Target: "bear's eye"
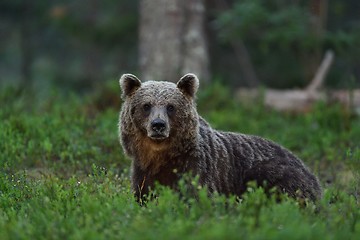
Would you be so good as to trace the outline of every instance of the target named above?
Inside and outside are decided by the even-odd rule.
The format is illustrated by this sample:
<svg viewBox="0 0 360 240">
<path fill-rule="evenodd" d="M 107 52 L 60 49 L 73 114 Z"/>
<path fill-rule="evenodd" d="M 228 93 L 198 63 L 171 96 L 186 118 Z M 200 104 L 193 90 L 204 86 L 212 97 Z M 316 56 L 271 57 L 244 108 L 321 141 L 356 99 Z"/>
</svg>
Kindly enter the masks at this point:
<svg viewBox="0 0 360 240">
<path fill-rule="evenodd" d="M 167 108 L 167 112 L 169 113 L 173 113 L 175 111 L 175 107 L 172 105 L 168 105 Z"/>
<path fill-rule="evenodd" d="M 145 104 L 143 105 L 143 109 L 145 112 L 149 112 L 151 108 L 151 105 L 149 104 Z"/>
</svg>

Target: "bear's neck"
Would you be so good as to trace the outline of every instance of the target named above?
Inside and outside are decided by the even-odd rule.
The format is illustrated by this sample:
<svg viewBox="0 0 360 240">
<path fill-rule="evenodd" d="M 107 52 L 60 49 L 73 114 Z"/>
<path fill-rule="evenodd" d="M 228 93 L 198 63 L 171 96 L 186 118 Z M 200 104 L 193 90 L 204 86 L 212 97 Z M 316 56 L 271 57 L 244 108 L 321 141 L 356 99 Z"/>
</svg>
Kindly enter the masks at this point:
<svg viewBox="0 0 360 240">
<path fill-rule="evenodd" d="M 148 172 L 150 175 L 154 175 L 158 173 L 163 168 L 168 168 L 172 166 L 175 166 L 185 171 L 187 166 L 187 162 L 190 157 L 195 150 L 193 146 L 197 146 L 196 139 L 189 139 L 174 143 L 170 141 L 172 140 L 161 142 L 163 143 L 157 143 L 150 139 L 146 137 L 135 141 L 134 158 L 134 164 L 138 166 L 144 171 Z M 174 169 L 175 171 L 180 169 Z"/>
</svg>

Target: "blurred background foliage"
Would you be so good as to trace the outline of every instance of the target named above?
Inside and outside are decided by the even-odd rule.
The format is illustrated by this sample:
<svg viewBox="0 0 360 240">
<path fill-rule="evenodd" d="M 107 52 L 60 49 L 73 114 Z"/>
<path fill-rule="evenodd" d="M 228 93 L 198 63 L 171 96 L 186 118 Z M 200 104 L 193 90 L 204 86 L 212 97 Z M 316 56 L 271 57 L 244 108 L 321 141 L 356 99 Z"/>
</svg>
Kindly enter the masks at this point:
<svg viewBox="0 0 360 240">
<path fill-rule="evenodd" d="M 210 85 L 202 77 L 201 89 L 197 96 L 198 111 L 215 129 L 258 135 L 270 139 L 288 148 L 301 158 L 319 178 L 324 189 L 324 196 L 318 208 L 309 207 L 301 208 L 289 198 L 277 204 L 272 197 L 268 202 L 263 190 L 250 188 L 241 201 L 227 200 L 222 196 L 209 197 L 201 188 L 198 201 L 184 199 L 168 189 L 158 189 L 161 197 L 142 208 L 134 200 L 130 189 L 129 172 L 130 161 L 124 154 L 119 143 L 117 124 L 121 103 L 118 79 L 123 72 L 141 74 L 139 42 L 140 42 L 141 4 L 147 1 L 149 7 L 164 7 L 153 3 L 171 0 L 87 0 L 50 0 L 46 1 L 0 0 L 0 232 L 3 239 L 122 239 L 167 239 L 171 238 L 188 239 L 238 239 L 239 235 L 247 239 L 356 239 L 360 231 L 360 118 L 344 105 L 330 102 L 316 102 L 311 110 L 300 113 L 276 111 L 265 106 L 262 94 L 251 104 L 238 99 L 232 91 L 238 87 L 258 87 L 263 94 L 267 88 L 294 88 L 306 86 L 313 77 L 325 52 L 330 48 L 335 54 L 335 61 L 325 81 L 326 88 L 360 88 L 360 1 L 353 0 L 172 0 L 182 4 L 205 3 L 205 32 L 210 63 Z M 168 58 L 164 57 L 166 66 L 171 67 Z M 149 11 L 154 18 L 159 15 Z"/>
<path fill-rule="evenodd" d="M 94 82 L 117 78 L 121 71 L 130 71 L 136 69 L 137 27 L 137 1 L 99 1 L 95 0 L 87 1 L 59 1 L 55 0 L 45 1 L 4 1 L 0 2 L 1 46 L 0 69 L 2 82 L 17 84 L 44 86 L 54 83 L 66 88 L 74 88 L 78 90 L 86 89 L 92 86 Z"/>
<path fill-rule="evenodd" d="M 278 0 L 274 1 L 258 0 L 242 0 L 234 2 L 231 8 L 218 14 L 214 25 L 217 32 L 217 40 L 225 45 L 232 39 L 243 39 L 249 51 L 259 77 L 265 85 L 279 88 L 300 87 L 308 84 L 317 68 L 324 52 L 329 48 L 336 52 L 336 62 L 327 79 L 327 85 L 334 87 L 343 87 L 350 82 L 351 76 L 356 76 L 359 80 L 359 63 L 360 49 L 357 45 L 360 39 L 360 20 L 358 13 L 360 6 L 358 1 L 295 1 Z"/>
<path fill-rule="evenodd" d="M 318 5 L 325 1 L 309 0 L 278 0 L 274 1 L 258 0 L 206 0 L 206 34 L 210 58 L 212 79 L 217 78 L 228 85 L 237 87 L 250 85 L 241 69 L 232 43 L 243 42 L 249 55 L 249 59 L 260 84 L 268 87 L 285 88 L 303 87 L 308 84 L 321 61 L 325 50 L 332 49 L 335 53 L 335 62 L 326 81 L 326 85 L 335 88 L 347 87 L 351 84 L 359 87 L 360 71 L 360 49 L 358 45 L 360 41 L 360 20 L 359 16 L 360 2 L 356 0 L 328 0 L 324 10 Z M 80 0 L 76 1 L 64 0 L 34 1 L 18 0 L 2 0 L 0 6 L 0 84 L 31 85 L 42 89 L 54 84 L 66 88 L 81 90 L 92 88 L 104 80 L 117 79 L 121 73 L 128 72 L 138 73 L 138 47 L 139 1 L 125 0 L 118 1 Z"/>
</svg>

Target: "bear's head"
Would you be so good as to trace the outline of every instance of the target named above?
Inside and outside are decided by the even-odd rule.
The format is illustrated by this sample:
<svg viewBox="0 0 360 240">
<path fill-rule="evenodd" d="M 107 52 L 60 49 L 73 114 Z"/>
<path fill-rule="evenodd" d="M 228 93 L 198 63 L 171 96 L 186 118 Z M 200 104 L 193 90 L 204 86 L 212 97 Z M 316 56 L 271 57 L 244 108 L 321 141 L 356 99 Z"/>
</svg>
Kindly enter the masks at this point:
<svg viewBox="0 0 360 240">
<path fill-rule="evenodd" d="M 175 139 L 178 141 L 186 141 L 193 137 L 197 134 L 198 120 L 198 116 L 195 103 L 195 95 L 199 86 L 199 81 L 196 75 L 190 73 L 183 76 L 176 84 L 164 81 L 150 81 L 142 82 L 135 76 L 131 74 L 124 74 L 120 79 L 120 84 L 122 91 L 122 98 L 124 101 L 121 118 L 122 118 L 122 125 L 130 125 L 128 126 L 122 126 L 123 130 L 130 129 L 138 136 L 140 134 L 149 139 L 155 144 L 170 143 Z"/>
</svg>

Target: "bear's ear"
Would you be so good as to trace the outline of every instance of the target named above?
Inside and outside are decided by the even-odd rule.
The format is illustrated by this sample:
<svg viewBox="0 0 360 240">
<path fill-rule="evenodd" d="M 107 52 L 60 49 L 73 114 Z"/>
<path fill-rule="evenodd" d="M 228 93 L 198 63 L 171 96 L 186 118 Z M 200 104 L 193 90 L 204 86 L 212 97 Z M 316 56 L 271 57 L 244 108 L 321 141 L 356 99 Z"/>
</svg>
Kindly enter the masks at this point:
<svg viewBox="0 0 360 240">
<path fill-rule="evenodd" d="M 122 98 L 124 99 L 135 91 L 141 86 L 141 82 L 135 75 L 129 74 L 123 74 L 120 79 L 119 81 L 122 92 Z"/>
<path fill-rule="evenodd" d="M 179 89 L 181 91 L 188 96 L 192 98 L 194 98 L 199 86 L 199 81 L 196 75 L 191 73 L 189 73 L 185 75 L 178 81 L 177 86 Z"/>
</svg>

